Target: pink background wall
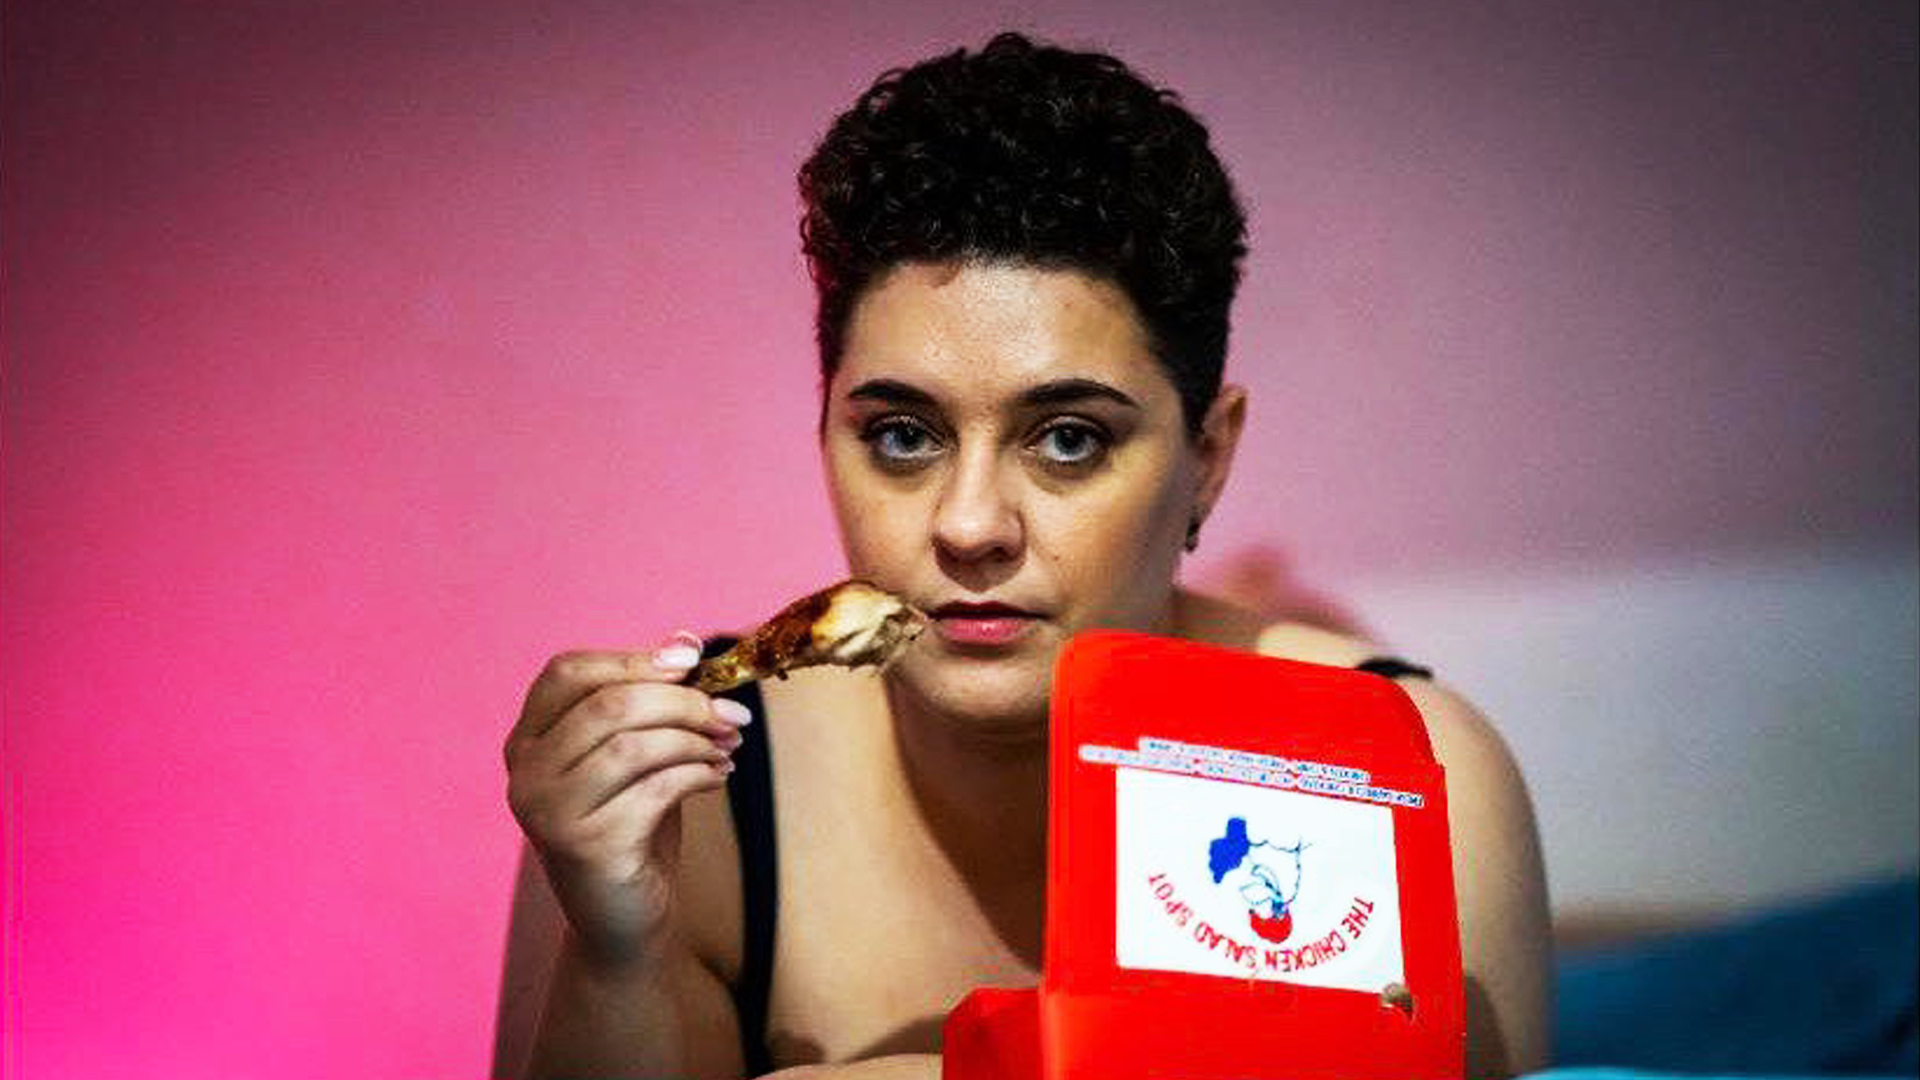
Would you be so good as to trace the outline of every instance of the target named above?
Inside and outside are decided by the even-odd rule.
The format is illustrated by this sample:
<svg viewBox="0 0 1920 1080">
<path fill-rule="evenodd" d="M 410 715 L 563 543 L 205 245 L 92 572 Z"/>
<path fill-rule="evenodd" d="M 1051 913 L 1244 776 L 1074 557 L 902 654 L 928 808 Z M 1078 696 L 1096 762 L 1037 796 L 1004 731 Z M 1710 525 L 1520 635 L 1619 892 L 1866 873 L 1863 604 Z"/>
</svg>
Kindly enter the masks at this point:
<svg viewBox="0 0 1920 1080">
<path fill-rule="evenodd" d="M 553 650 L 646 645 L 671 628 L 737 625 L 839 570 L 811 444 L 815 375 L 791 175 L 826 121 L 881 69 L 1012 26 L 1111 49 L 1181 92 L 1211 124 L 1252 209 L 1253 248 L 1229 373 L 1253 389 L 1253 434 L 1198 569 L 1258 546 L 1280 550 L 1302 586 L 1336 595 L 1378 573 L 1445 577 L 1740 555 L 1911 551 L 1916 537 L 1914 15 L 1911 4 L 1136 3 L 811 5 L 806 17 L 766 4 L 31 1 L 6 4 L 0 143 L 3 545 L 0 550 L 6 828 L 6 1077 L 477 1076 L 485 1069 L 516 833 L 503 805 L 498 746 L 525 682 Z"/>
</svg>

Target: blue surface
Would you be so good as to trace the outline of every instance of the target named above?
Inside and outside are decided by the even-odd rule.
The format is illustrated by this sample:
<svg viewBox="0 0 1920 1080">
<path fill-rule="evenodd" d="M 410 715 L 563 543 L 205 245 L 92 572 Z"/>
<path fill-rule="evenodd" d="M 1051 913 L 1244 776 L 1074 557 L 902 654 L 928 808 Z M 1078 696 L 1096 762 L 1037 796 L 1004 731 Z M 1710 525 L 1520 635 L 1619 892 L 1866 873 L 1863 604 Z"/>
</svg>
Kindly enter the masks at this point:
<svg viewBox="0 0 1920 1080">
<path fill-rule="evenodd" d="M 1673 935 L 1629 948 L 1563 956 L 1558 969 L 1554 1071 L 1534 1075 L 1562 1080 L 1617 1080 L 1666 1074 L 1797 1077 L 1840 1075 L 1916 1076 L 1920 1071 L 1920 1036 L 1915 1035 L 1916 968 L 1920 966 L 1920 889 L 1913 878 L 1858 887 L 1836 896 L 1703 931 Z"/>
<path fill-rule="evenodd" d="M 1798 1076 L 1770 1076 L 1756 1072 L 1716 1072 L 1710 1075 L 1699 1072 L 1646 1072 L 1640 1068 L 1549 1068 L 1544 1072 L 1528 1072 L 1523 1080 L 1737 1080 L 1806 1080 L 1815 1075 L 1804 1072 Z M 1853 1074 L 1854 1080 L 1906 1080 L 1901 1076 L 1888 1075 L 1883 1078 Z"/>
</svg>

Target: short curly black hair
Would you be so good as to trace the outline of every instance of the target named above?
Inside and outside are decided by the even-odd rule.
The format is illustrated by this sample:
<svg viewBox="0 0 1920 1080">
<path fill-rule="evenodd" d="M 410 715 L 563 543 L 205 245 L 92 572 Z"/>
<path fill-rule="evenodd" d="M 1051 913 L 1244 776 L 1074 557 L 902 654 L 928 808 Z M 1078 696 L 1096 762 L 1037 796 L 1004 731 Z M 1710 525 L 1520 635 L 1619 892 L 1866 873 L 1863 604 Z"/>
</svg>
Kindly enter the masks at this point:
<svg viewBox="0 0 1920 1080">
<path fill-rule="evenodd" d="M 818 294 L 817 335 L 823 374 L 830 380 L 841 358 L 847 321 L 862 291 L 893 267 L 909 262 L 990 261 L 1079 270 L 1116 283 L 1134 303 L 1158 360 L 1179 392 L 1188 429 L 1196 432 L 1221 383 L 1231 306 L 1246 248 L 1245 214 L 1204 127 L 1169 90 L 1153 87 L 1109 54 L 1068 50 L 1003 32 L 976 53 L 961 49 L 882 75 L 833 125 L 799 172 L 803 247 Z"/>
</svg>

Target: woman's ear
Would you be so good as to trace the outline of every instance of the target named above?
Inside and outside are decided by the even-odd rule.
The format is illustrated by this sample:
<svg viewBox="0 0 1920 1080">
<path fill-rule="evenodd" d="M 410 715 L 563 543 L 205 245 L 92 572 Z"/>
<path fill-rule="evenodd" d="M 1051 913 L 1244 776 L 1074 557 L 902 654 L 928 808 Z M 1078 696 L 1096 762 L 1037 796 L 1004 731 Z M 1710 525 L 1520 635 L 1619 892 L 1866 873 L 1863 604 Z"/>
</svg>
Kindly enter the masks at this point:
<svg viewBox="0 0 1920 1080">
<path fill-rule="evenodd" d="M 1245 389 L 1237 385 L 1223 385 L 1206 413 L 1195 443 L 1200 468 L 1195 511 L 1201 521 L 1210 515 L 1226 483 L 1244 424 L 1247 395 Z"/>
</svg>

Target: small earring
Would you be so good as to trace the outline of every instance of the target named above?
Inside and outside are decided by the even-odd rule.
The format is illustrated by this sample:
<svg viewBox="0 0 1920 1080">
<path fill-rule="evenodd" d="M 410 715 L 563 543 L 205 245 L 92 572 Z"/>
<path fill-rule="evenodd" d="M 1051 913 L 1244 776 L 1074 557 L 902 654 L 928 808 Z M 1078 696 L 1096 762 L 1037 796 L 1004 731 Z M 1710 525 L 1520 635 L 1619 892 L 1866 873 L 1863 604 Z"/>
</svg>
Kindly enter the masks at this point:
<svg viewBox="0 0 1920 1080">
<path fill-rule="evenodd" d="M 1190 553 L 1197 549 L 1199 542 L 1199 535 L 1202 522 L 1200 516 L 1196 515 L 1190 519 L 1185 536 L 1184 550 Z"/>
</svg>

